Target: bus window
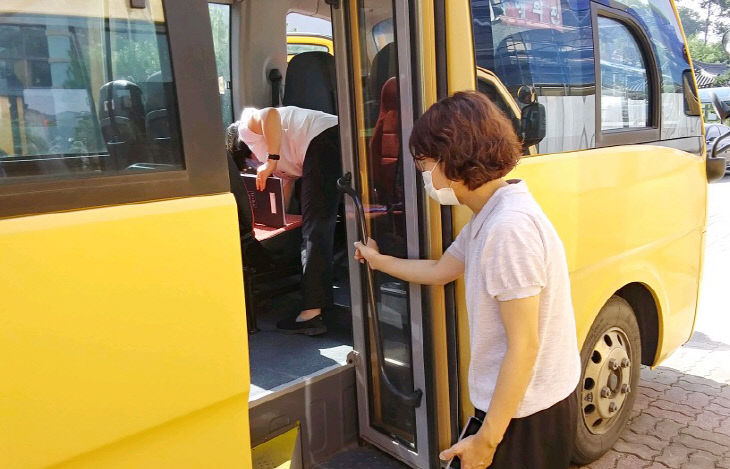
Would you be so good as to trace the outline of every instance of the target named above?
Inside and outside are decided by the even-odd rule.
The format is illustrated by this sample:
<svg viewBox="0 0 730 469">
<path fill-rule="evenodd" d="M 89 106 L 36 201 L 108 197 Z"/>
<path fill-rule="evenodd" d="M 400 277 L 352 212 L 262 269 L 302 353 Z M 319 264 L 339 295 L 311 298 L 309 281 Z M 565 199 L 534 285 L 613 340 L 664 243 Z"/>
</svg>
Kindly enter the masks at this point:
<svg viewBox="0 0 730 469">
<path fill-rule="evenodd" d="M 379 22 L 372 27 L 372 33 L 375 44 L 378 51 L 394 41 L 394 35 L 393 22 L 392 18 L 388 18 Z"/>
<path fill-rule="evenodd" d="M 618 21 L 603 17 L 598 17 L 598 32 L 600 52 L 601 92 L 601 130 L 647 128 L 650 124 L 649 83 L 645 61 L 639 45 L 627 27 Z"/>
<path fill-rule="evenodd" d="M 170 62 L 166 25 L 148 10 L 135 10 L 134 18 L 119 17 L 107 18 L 99 8 L 99 14 L 83 16 L 33 15 L 16 14 L 0 16 L 0 156 L 0 184 L 29 177 L 117 174 L 122 171 L 130 172 L 183 169 L 184 165 L 180 144 L 177 106 Z M 113 0 L 122 7 L 114 11 L 128 11 L 124 0 Z"/>
<path fill-rule="evenodd" d="M 662 99 L 661 114 L 661 139 L 665 139 L 695 136 L 701 135 L 701 122 L 699 116 L 692 116 L 691 109 L 686 109 L 685 102 L 683 80 L 683 73 L 691 69 L 685 54 L 685 46 L 680 27 L 670 0 L 622 0 L 632 15 L 646 31 L 651 40 L 654 54 L 660 66 Z"/>
<path fill-rule="evenodd" d="M 495 73 L 515 98 L 521 86 L 531 86 L 535 91 L 539 103 L 546 107 L 546 136 L 538 145 L 538 153 L 549 153 L 590 148 L 595 147 L 595 76 L 590 1 L 569 2 L 558 0 L 538 2 L 505 2 L 497 0 L 471 0 L 476 65 Z"/>
<path fill-rule="evenodd" d="M 287 55 L 294 55 L 305 52 L 329 52 L 328 46 L 315 44 L 297 43 L 288 43 L 287 46 Z"/>
<path fill-rule="evenodd" d="M 230 5 L 210 3 L 209 6 L 209 14 L 213 36 L 214 48 L 219 86 L 219 92 L 221 99 L 221 109 L 224 128 L 231 124 L 233 120 L 232 93 L 231 88 L 231 72 L 230 23 Z"/>
</svg>

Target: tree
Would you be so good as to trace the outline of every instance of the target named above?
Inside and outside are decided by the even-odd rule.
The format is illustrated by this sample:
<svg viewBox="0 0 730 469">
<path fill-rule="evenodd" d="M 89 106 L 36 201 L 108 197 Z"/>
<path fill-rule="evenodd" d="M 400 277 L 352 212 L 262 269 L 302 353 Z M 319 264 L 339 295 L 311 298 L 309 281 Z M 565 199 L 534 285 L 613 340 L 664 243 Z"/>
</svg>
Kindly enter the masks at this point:
<svg viewBox="0 0 730 469">
<path fill-rule="evenodd" d="M 729 71 L 717 77 L 714 84 L 717 86 L 726 86 L 730 85 L 730 71 Z"/>
<path fill-rule="evenodd" d="M 686 37 L 694 36 L 704 31 L 704 22 L 696 11 L 687 7 L 679 6 L 678 8 L 680 17 Z"/>
<path fill-rule="evenodd" d="M 710 32 L 720 32 L 724 25 L 724 21 L 720 20 L 730 16 L 730 0 L 700 0 L 700 7 L 706 11 L 705 23 L 703 28 L 705 45 L 708 43 L 708 36 Z"/>
<path fill-rule="evenodd" d="M 694 36 L 688 39 L 688 45 L 690 50 L 690 54 L 693 60 L 710 63 L 719 63 L 727 61 L 727 54 L 722 46 L 722 44 L 718 42 L 714 43 L 713 42 L 707 43 L 698 37 Z"/>
</svg>

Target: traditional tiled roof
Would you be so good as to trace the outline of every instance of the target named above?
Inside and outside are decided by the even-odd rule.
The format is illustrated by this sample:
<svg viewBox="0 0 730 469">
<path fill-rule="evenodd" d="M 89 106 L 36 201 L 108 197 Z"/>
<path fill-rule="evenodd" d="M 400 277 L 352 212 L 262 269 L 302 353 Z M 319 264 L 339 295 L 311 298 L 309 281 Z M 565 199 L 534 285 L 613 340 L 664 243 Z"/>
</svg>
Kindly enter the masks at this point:
<svg viewBox="0 0 730 469">
<path fill-rule="evenodd" d="M 708 63 L 696 61 L 695 60 L 694 65 L 698 88 L 707 88 L 715 86 L 715 81 L 718 76 L 730 71 L 730 65 L 723 63 Z"/>
</svg>

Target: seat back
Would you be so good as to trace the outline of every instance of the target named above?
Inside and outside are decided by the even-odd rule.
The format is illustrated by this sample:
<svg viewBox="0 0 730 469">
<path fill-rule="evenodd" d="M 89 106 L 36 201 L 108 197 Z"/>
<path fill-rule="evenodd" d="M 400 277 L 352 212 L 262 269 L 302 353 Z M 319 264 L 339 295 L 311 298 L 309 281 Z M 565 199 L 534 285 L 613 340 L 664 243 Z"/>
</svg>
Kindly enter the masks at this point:
<svg viewBox="0 0 730 469">
<path fill-rule="evenodd" d="M 370 166 L 373 170 L 376 188 L 385 195 L 386 200 L 380 201 L 387 203 L 394 200 L 397 172 L 401 152 L 398 84 L 396 77 L 391 77 L 384 83 L 380 96 L 379 112 L 370 143 Z"/>
<path fill-rule="evenodd" d="M 287 67 L 283 106 L 295 106 L 307 109 L 317 110 L 331 114 L 337 115 L 336 85 L 336 79 L 334 57 L 328 53 L 319 51 L 312 51 L 298 54 L 293 57 Z"/>
<path fill-rule="evenodd" d="M 102 86 L 100 90 L 99 118 L 102 135 L 110 155 L 111 163 L 116 170 L 123 170 L 132 164 L 139 145 L 143 143 L 145 134 L 145 118 L 143 101 L 141 89 L 135 84 L 126 80 L 115 80 Z"/>
<path fill-rule="evenodd" d="M 379 114 L 379 106 L 381 98 L 381 92 L 387 80 L 397 75 L 397 67 L 396 56 L 397 52 L 395 43 L 390 43 L 377 52 L 372 62 L 367 83 L 366 115 L 368 127 L 374 124 Z"/>
</svg>

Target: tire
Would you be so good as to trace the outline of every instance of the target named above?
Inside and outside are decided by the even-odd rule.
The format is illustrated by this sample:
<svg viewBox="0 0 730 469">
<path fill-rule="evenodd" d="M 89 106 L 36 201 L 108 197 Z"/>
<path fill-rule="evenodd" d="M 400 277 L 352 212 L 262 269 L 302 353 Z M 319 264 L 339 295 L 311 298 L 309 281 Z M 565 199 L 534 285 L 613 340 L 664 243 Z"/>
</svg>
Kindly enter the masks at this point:
<svg viewBox="0 0 730 469">
<path fill-rule="evenodd" d="M 575 394 L 578 404 L 576 437 L 574 445 L 573 459 L 576 464 L 587 464 L 599 458 L 613 446 L 626 426 L 634 403 L 640 375 L 641 345 L 639 328 L 633 309 L 623 298 L 613 295 L 602 308 L 594 322 L 583 346 L 581 353 L 582 371 L 581 380 Z"/>
</svg>

